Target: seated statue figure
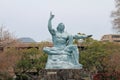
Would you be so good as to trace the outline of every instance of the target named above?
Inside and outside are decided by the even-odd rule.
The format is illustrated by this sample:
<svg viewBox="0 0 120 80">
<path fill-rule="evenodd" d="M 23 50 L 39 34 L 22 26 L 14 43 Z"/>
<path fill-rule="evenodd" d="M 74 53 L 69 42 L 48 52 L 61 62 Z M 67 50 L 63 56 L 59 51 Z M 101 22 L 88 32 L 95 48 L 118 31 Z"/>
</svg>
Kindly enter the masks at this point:
<svg viewBox="0 0 120 80">
<path fill-rule="evenodd" d="M 43 48 L 44 52 L 48 54 L 48 59 L 46 65 L 46 67 L 44 68 L 49 69 L 82 69 L 82 65 L 79 62 L 79 52 L 77 46 L 78 45 L 73 44 L 73 39 L 83 39 L 89 37 L 91 37 L 91 35 L 75 35 L 73 36 L 64 31 L 65 27 L 63 23 L 58 24 L 57 29 L 58 30 L 56 30 L 52 28 L 52 24 L 51 22 L 54 17 L 54 16 L 51 12 L 50 17 L 48 23 L 48 29 L 51 35 L 52 35 L 53 47 L 47 47 Z"/>
</svg>

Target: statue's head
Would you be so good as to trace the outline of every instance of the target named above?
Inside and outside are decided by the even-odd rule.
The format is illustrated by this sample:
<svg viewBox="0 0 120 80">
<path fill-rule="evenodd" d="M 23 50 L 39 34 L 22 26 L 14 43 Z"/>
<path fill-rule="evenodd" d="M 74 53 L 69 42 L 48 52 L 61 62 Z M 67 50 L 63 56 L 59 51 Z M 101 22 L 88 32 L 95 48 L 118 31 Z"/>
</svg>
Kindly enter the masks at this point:
<svg viewBox="0 0 120 80">
<path fill-rule="evenodd" d="M 65 27 L 63 23 L 59 23 L 57 27 L 57 31 L 62 32 L 64 32 Z"/>
</svg>

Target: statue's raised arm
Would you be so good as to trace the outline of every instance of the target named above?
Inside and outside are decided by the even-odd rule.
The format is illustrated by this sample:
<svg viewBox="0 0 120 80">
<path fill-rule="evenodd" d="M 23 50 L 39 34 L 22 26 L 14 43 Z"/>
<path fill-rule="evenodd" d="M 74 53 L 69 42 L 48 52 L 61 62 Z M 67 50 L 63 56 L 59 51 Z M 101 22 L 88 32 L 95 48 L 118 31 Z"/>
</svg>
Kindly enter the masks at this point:
<svg viewBox="0 0 120 80">
<path fill-rule="evenodd" d="M 52 27 L 52 20 L 54 17 L 54 15 L 52 13 L 51 11 L 50 16 L 48 23 L 48 29 L 51 34 L 51 35 L 55 35 L 55 31 Z"/>
</svg>

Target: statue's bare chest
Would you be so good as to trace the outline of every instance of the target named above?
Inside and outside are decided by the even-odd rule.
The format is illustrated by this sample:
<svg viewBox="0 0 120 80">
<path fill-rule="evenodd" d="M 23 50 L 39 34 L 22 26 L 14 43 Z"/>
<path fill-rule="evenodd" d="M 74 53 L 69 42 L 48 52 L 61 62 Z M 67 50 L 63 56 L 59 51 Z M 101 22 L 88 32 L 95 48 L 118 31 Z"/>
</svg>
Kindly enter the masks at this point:
<svg viewBox="0 0 120 80">
<path fill-rule="evenodd" d="M 67 39 L 68 37 L 69 36 L 64 33 L 60 34 L 62 33 L 57 33 L 56 36 L 56 38 L 61 39 Z"/>
</svg>

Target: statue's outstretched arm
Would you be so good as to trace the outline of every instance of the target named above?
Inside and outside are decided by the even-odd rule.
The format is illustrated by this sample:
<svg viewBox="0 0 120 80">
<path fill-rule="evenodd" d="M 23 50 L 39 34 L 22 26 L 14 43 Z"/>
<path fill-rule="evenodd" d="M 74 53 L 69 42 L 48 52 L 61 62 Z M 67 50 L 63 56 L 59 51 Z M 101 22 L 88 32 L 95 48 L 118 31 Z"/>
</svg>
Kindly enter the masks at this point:
<svg viewBox="0 0 120 80">
<path fill-rule="evenodd" d="M 55 16 L 51 13 L 50 12 L 50 17 L 48 23 L 48 28 L 49 32 L 53 35 L 55 35 L 55 31 L 52 27 L 52 20 L 54 17 Z"/>
<path fill-rule="evenodd" d="M 73 39 L 84 39 L 90 37 L 92 37 L 92 35 L 78 35 L 80 34 L 73 36 Z"/>
</svg>

